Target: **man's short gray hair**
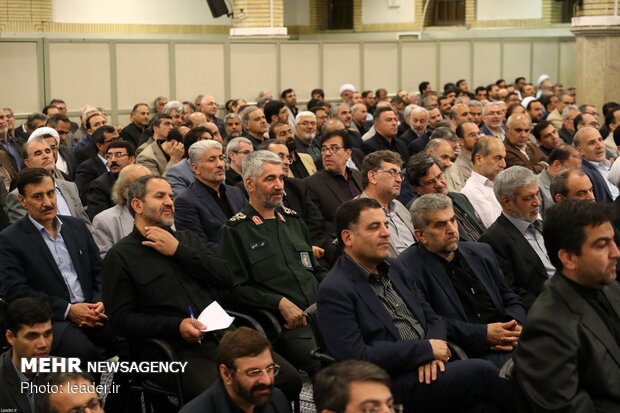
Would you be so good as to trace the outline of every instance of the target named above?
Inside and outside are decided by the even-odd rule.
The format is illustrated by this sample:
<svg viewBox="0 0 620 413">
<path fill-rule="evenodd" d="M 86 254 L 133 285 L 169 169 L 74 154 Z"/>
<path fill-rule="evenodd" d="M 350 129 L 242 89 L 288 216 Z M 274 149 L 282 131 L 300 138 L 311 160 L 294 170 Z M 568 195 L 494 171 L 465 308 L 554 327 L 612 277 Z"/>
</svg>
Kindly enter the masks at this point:
<svg viewBox="0 0 620 413">
<path fill-rule="evenodd" d="M 251 106 L 248 106 L 243 110 L 241 114 L 241 118 L 242 124 L 246 124 L 249 120 L 250 114 L 255 111 L 261 108 L 258 108 L 260 107 L 253 105 L 249 105 Z"/>
<path fill-rule="evenodd" d="M 488 109 L 487 108 L 491 106 L 498 106 L 499 108 L 499 103 L 497 102 L 490 102 L 483 105 L 482 115 L 486 115 Z"/>
<path fill-rule="evenodd" d="M 410 211 L 413 224 L 415 229 L 425 230 L 430 223 L 429 214 L 431 212 L 452 208 L 452 200 L 444 194 L 432 193 L 431 194 L 427 194 L 417 198 L 411 206 Z"/>
<path fill-rule="evenodd" d="M 203 153 L 209 149 L 214 149 L 212 148 L 218 149 L 222 152 L 222 145 L 218 141 L 212 140 L 203 140 L 194 143 L 189 147 L 188 152 L 188 156 L 191 163 L 199 163 Z"/>
<path fill-rule="evenodd" d="M 244 157 L 242 164 L 242 172 L 244 181 L 248 178 L 255 180 L 258 176 L 262 175 L 265 163 L 282 166 L 283 163 L 279 156 L 272 152 L 265 150 L 260 150 L 251 153 Z"/>
<path fill-rule="evenodd" d="M 482 103 L 480 101 L 476 100 L 471 100 L 466 104 L 470 107 L 478 107 L 482 109 L 483 107 Z"/>
<path fill-rule="evenodd" d="M 224 117 L 224 121 L 225 123 L 228 119 L 235 118 L 239 120 L 241 123 L 241 118 L 239 114 L 233 112 L 226 114 Z"/>
<path fill-rule="evenodd" d="M 316 120 L 316 116 L 313 112 L 309 111 L 301 111 L 296 115 L 295 120 L 295 125 L 297 125 L 302 122 L 302 118 L 305 117 L 310 117 Z"/>
<path fill-rule="evenodd" d="M 176 110 L 180 114 L 184 113 L 184 108 L 182 102 L 175 100 L 171 101 L 169 101 L 164 107 L 162 111 L 164 113 L 169 115 L 172 110 Z"/>
<path fill-rule="evenodd" d="M 415 105 L 410 105 L 405 108 L 404 117 L 404 119 L 409 120 L 412 115 L 421 113 L 425 116 L 428 121 L 429 117 L 429 113 L 427 109 L 423 107 Z M 407 108 L 409 108 L 410 106 L 411 108 L 407 114 Z"/>
<path fill-rule="evenodd" d="M 251 141 L 248 139 L 244 137 L 238 137 L 229 141 L 228 145 L 226 147 L 226 155 L 229 159 L 231 151 L 232 152 L 236 152 L 239 150 L 241 142 L 242 143 L 246 143 L 252 145 Z"/>
<path fill-rule="evenodd" d="M 335 104 L 330 107 L 330 114 L 332 117 L 336 117 L 339 111 L 342 106 L 346 106 L 350 110 L 351 109 L 349 105 L 348 104 L 343 102 L 344 103 Z M 298 123 L 297 119 L 299 119 L 299 113 L 298 116 L 296 118 L 296 124 Z"/>
<path fill-rule="evenodd" d="M 515 202 L 516 198 L 516 193 L 519 188 L 531 185 L 533 183 L 537 182 L 537 177 L 530 169 L 520 166 L 513 166 L 504 170 L 498 174 L 494 181 L 494 193 L 499 203 L 503 197 L 507 197 L 511 202 Z"/>
<path fill-rule="evenodd" d="M 430 141 L 438 139 L 442 139 L 450 141 L 457 141 L 457 138 L 455 134 L 449 127 L 445 127 L 441 126 L 442 127 L 436 127 L 434 131 L 432 133 L 429 138 L 429 142 Z"/>
<path fill-rule="evenodd" d="M 569 118 L 570 116 L 570 112 L 573 111 L 580 112 L 578 106 L 574 104 L 570 104 L 572 105 L 566 105 L 563 110 L 561 116 L 563 121 Z"/>
</svg>

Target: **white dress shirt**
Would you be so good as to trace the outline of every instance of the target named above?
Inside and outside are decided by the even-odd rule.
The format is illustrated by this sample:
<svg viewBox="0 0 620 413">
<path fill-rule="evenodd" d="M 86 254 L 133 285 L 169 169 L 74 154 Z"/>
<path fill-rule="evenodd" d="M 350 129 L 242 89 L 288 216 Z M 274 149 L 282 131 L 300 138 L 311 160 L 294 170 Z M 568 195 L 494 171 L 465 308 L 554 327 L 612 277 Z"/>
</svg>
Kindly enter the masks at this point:
<svg viewBox="0 0 620 413">
<path fill-rule="evenodd" d="M 468 199 L 478 214 L 486 228 L 490 227 L 500 215 L 502 211 L 501 206 L 497 200 L 494 193 L 492 181 L 472 170 L 472 175 L 466 182 L 461 191 L 462 194 L 466 195 Z"/>
</svg>

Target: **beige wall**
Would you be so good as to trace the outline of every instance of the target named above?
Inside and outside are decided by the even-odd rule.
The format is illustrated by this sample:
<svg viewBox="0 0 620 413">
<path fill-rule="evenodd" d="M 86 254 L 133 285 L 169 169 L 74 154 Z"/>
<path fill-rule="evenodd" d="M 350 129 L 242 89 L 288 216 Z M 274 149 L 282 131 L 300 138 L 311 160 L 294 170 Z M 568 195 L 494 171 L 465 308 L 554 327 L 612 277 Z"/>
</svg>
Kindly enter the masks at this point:
<svg viewBox="0 0 620 413">
<path fill-rule="evenodd" d="M 289 86 L 295 89 L 300 100 L 307 100 L 312 87 L 323 87 L 328 99 L 337 98 L 338 87 L 343 83 L 353 83 L 359 90 L 385 87 L 391 94 L 402 88 L 415 92 L 420 81 L 429 80 L 436 88 L 465 77 L 472 87 L 487 84 L 501 78 L 511 81 L 518 75 L 533 80 L 544 72 L 568 86 L 574 85 L 575 71 L 575 42 L 571 39 L 541 38 L 524 40 L 486 39 L 427 41 L 347 42 L 239 41 L 212 42 L 121 40 L 0 40 L 0 49 L 4 64 L 0 66 L 0 88 L 3 92 L 0 105 L 13 107 L 19 116 L 39 109 L 54 96 L 64 98 L 72 112 L 87 103 L 104 107 L 116 122 L 129 112 L 134 103 L 143 101 L 151 103 L 156 96 L 163 95 L 182 100 L 193 100 L 197 94 L 212 94 L 220 104 L 233 97 L 254 100 L 259 90 L 267 88 L 276 93 Z"/>
</svg>

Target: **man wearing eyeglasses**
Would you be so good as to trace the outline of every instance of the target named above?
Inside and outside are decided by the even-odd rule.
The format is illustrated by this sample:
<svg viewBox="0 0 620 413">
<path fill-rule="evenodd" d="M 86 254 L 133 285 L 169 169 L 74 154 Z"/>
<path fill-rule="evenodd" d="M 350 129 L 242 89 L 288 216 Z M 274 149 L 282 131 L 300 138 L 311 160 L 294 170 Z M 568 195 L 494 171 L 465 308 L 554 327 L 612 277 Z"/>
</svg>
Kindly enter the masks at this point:
<svg viewBox="0 0 620 413">
<path fill-rule="evenodd" d="M 280 371 L 280 366 L 273 361 L 271 346 L 267 339 L 254 330 L 245 327 L 241 327 L 233 331 L 227 332 L 221 340 L 218 347 L 216 356 L 219 378 L 214 384 L 182 408 L 179 413 L 196 413 L 207 412 L 232 413 L 240 411 L 258 413 L 290 413 L 290 408 L 284 395 L 278 388 L 274 387 L 274 379 Z"/>
<path fill-rule="evenodd" d="M 109 144 L 120 139 L 119 134 L 115 127 L 108 125 L 103 125 L 94 132 L 93 137 L 97 149 L 97 153 L 91 158 L 81 163 L 76 170 L 75 182 L 78 187 L 82 203 L 86 204 L 87 199 L 86 197 L 90 183 L 101 175 L 109 171 L 107 164 L 107 160 L 105 157 Z"/>
<path fill-rule="evenodd" d="M 226 147 L 226 156 L 229 162 L 229 167 L 226 171 L 226 184 L 231 185 L 235 185 L 238 183 L 242 182 L 242 161 L 245 156 L 254 151 L 254 149 L 250 140 L 244 137 L 236 137 L 231 139 Z"/>
<path fill-rule="evenodd" d="M 87 194 L 87 212 L 91 220 L 99 213 L 106 209 L 110 208 L 115 205 L 112 199 L 112 188 L 117 179 L 120 172 L 124 167 L 135 162 L 135 147 L 131 142 L 118 139 L 110 143 L 104 156 L 106 160 L 109 171 L 101 175 L 90 183 Z"/>
<path fill-rule="evenodd" d="M 48 377 L 48 386 L 54 386 L 57 391 L 46 393 L 42 396 L 37 412 L 71 413 L 85 413 L 87 408 L 90 413 L 104 413 L 102 400 L 96 392 L 96 387 L 91 376 L 86 373 L 78 372 L 71 373 L 56 373 Z"/>
<path fill-rule="evenodd" d="M 530 141 L 531 121 L 529 117 L 523 114 L 514 114 L 507 119 L 506 130 L 506 137 L 504 144 L 506 151 L 506 168 L 516 165 L 522 166 L 531 170 L 536 174 L 540 173 L 548 166 L 547 162 L 548 158 L 544 154 L 534 143 Z"/>
<path fill-rule="evenodd" d="M 382 150 L 367 155 L 362 164 L 362 180 L 364 187 L 364 191 L 359 198 L 371 198 L 377 200 L 381 205 L 389 221 L 388 228 L 390 232 L 390 257 L 396 257 L 416 241 L 413 232 L 414 228 L 407 208 L 395 198 L 400 195 L 403 178 L 401 170 L 402 160 L 398 154 L 387 150 Z"/>
</svg>

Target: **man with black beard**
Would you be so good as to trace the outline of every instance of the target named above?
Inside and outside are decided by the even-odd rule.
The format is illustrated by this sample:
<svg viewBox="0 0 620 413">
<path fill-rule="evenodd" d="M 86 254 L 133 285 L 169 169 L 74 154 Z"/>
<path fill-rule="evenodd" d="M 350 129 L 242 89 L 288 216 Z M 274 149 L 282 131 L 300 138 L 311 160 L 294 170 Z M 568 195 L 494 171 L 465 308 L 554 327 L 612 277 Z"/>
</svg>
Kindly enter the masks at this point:
<svg viewBox="0 0 620 413">
<path fill-rule="evenodd" d="M 209 411 L 227 413 L 242 411 L 258 413 L 288 413 L 290 409 L 284 395 L 278 388 L 274 388 L 274 377 L 278 374 L 280 366 L 273 361 L 270 343 L 267 339 L 254 330 L 242 327 L 234 331 L 226 333 L 220 342 L 216 357 L 216 361 L 218 366 L 219 380 L 192 401 L 184 406 L 180 413 L 189 413 Z"/>
</svg>

